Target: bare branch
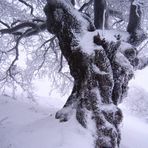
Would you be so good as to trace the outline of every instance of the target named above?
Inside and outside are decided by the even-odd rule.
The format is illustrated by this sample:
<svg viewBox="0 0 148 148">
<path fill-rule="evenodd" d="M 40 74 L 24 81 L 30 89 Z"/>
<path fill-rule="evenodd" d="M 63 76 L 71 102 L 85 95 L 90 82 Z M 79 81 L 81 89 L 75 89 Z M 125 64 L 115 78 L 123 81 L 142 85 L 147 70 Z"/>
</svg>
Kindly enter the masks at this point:
<svg viewBox="0 0 148 148">
<path fill-rule="evenodd" d="M 146 43 L 138 50 L 138 54 L 139 53 L 147 46 L 148 42 L 147 40 Z"/>
<path fill-rule="evenodd" d="M 73 81 L 72 77 L 67 73 L 61 72 L 59 73 L 64 77 L 66 77 L 70 82 L 74 82 Z"/>
<path fill-rule="evenodd" d="M 46 21 L 39 18 L 36 18 L 31 21 L 36 22 L 44 22 Z"/>
<path fill-rule="evenodd" d="M 38 34 L 40 32 L 45 30 L 46 28 L 46 23 L 45 22 L 41 24 L 39 24 L 36 28 L 32 28 L 25 31 L 25 36 L 23 37 L 27 37 Z"/>
<path fill-rule="evenodd" d="M 123 20 L 121 19 L 113 23 L 112 27 L 116 25 L 117 24 L 121 23 Z"/>
<path fill-rule="evenodd" d="M 148 57 L 144 56 L 143 56 L 139 58 L 139 63 L 137 67 L 138 70 L 141 70 L 148 66 Z"/>
<path fill-rule="evenodd" d="M 11 27 L 15 26 L 17 23 L 21 23 L 21 20 L 18 20 L 14 21 L 11 25 Z"/>
<path fill-rule="evenodd" d="M 14 32 L 26 27 L 32 27 L 33 28 L 37 27 L 35 23 L 31 22 L 26 22 L 19 24 L 14 27 L 13 27 L 6 29 L 2 29 L 1 28 L 0 33 L 4 34 L 8 34 L 6 33 L 10 34 L 14 33 Z"/>
<path fill-rule="evenodd" d="M 45 41 L 40 47 L 41 48 L 44 46 L 46 46 L 44 45 L 51 41 L 53 41 L 56 37 L 57 36 L 53 36 L 53 37 Z"/>
<path fill-rule="evenodd" d="M 79 10 L 80 11 L 82 12 L 83 11 L 85 7 L 87 7 L 92 4 L 93 0 L 89 0 L 88 2 L 83 4 Z"/>
<path fill-rule="evenodd" d="M 4 81 L 5 80 L 9 77 L 11 78 L 16 82 L 17 82 L 14 77 L 14 73 L 13 73 L 15 69 L 16 68 L 15 63 L 18 59 L 19 55 L 19 51 L 18 46 L 20 41 L 22 37 L 19 37 L 16 42 L 16 44 L 12 49 L 8 50 L 11 51 L 15 50 L 15 57 L 11 63 L 9 67 L 6 71 L 6 76 L 1 79 L 0 80 L 0 81 Z"/>
<path fill-rule="evenodd" d="M 47 53 L 49 49 L 49 46 L 45 51 L 44 49 L 43 59 L 42 63 L 39 65 L 38 70 L 39 71 L 43 66 L 45 62 Z"/>
<path fill-rule="evenodd" d="M 5 53 L 8 52 L 15 51 L 15 56 L 11 63 L 9 67 L 6 71 L 6 76 L 0 80 L 1 81 L 2 81 L 8 78 L 8 77 L 12 78 L 12 80 L 16 82 L 18 84 L 20 84 L 15 78 L 14 76 L 19 73 L 15 71 L 16 65 L 15 64 L 19 57 L 19 51 L 18 47 L 21 40 L 25 35 L 25 34 L 20 35 L 22 36 L 17 37 L 15 46 L 11 49 L 5 52 Z"/>
<path fill-rule="evenodd" d="M 10 49 L 7 51 L 2 51 L 1 50 L 2 54 L 7 54 L 9 52 L 13 52 L 15 53 L 15 57 L 14 58 L 10 64 L 7 70 L 5 75 L 0 81 L 6 81 L 10 78 L 18 84 L 20 84 L 21 83 L 17 81 L 15 77 L 16 73 L 17 74 L 19 73 L 15 71 L 16 66 L 15 64 L 19 57 L 19 51 L 18 47 L 20 42 L 22 38 L 34 35 L 46 29 L 46 22 L 44 20 L 38 19 L 34 19 L 34 20 L 26 22 L 20 22 L 18 19 L 17 21 L 12 23 L 11 26 L 12 27 L 8 27 L 5 29 L 1 29 L 0 32 L 2 34 L 12 34 L 16 36 L 17 37 L 15 45 L 12 49 Z M 44 59 L 40 67 L 44 64 L 47 52 L 50 47 L 47 48 L 44 53 L 43 58 Z M 49 42 L 52 40 L 54 40 L 55 37 L 54 37 L 50 39 Z M 4 24 L 3 21 L 2 24 Z"/>
<path fill-rule="evenodd" d="M 11 63 L 7 71 L 7 75 L 8 75 L 12 78 L 14 79 L 13 72 L 13 71 L 15 67 L 15 63 L 18 59 L 19 55 L 19 51 L 18 46 L 20 42 L 20 40 L 21 40 L 23 36 L 21 36 L 17 39 L 15 47 L 11 49 L 12 50 L 10 51 L 15 50 L 15 57 L 13 61 Z"/>
<path fill-rule="evenodd" d="M 63 56 L 61 52 L 60 64 L 59 72 L 61 72 L 61 71 L 63 67 Z"/>
<path fill-rule="evenodd" d="M 17 0 L 22 3 L 31 9 L 31 13 L 30 11 L 31 15 L 33 14 L 33 10 L 34 10 L 32 5 L 29 4 L 23 0 Z"/>
<path fill-rule="evenodd" d="M 123 16 L 122 12 L 116 10 L 110 9 L 108 10 L 110 15 L 113 16 L 114 16 L 121 19 L 122 20 L 123 20 Z"/>
<path fill-rule="evenodd" d="M 2 34 L 7 34 L 20 35 L 24 34 L 26 35 L 22 37 L 27 37 L 33 35 L 34 35 L 46 29 L 46 23 L 44 20 L 42 23 L 28 22 L 23 22 L 13 27 L 5 29 L 1 29 L 0 32 Z M 28 29 L 24 32 L 17 32 L 21 29 L 25 29 L 23 28 L 30 28 Z M 13 24 L 14 26 L 14 23 Z"/>
<path fill-rule="evenodd" d="M 51 47 L 50 44 L 44 51 L 43 55 L 43 59 L 37 70 L 39 71 L 43 66 L 45 62 L 47 53 L 48 51 Z M 56 37 L 57 36 L 54 36 L 44 42 L 39 48 L 41 48 L 47 44 L 48 43 L 53 41 Z"/>
<path fill-rule="evenodd" d="M 1 20 L 0 19 L 0 23 L 8 28 L 10 28 L 10 26 L 6 23 Z"/>
</svg>

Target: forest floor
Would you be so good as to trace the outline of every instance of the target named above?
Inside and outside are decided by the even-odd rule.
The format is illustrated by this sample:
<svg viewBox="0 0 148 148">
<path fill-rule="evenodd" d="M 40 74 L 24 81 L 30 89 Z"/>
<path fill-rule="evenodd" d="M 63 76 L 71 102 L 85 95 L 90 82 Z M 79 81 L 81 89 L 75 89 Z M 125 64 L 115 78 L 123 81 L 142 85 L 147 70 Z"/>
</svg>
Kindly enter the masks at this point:
<svg viewBox="0 0 148 148">
<path fill-rule="evenodd" d="M 37 97 L 36 102 L 32 102 L 30 99 L 18 97 L 17 99 L 13 99 L 8 96 L 0 96 L 0 148 L 93 148 L 93 139 L 91 135 L 91 132 L 85 129 L 75 120 L 74 116 L 67 122 L 61 123 L 54 118 L 56 111 L 60 109 L 63 105 L 66 99 L 58 98 L 54 95 L 50 97 Z M 124 119 L 121 125 L 122 136 L 121 147 L 119 148 L 148 148 L 148 85 L 148 68 L 144 69 L 144 70 L 136 72 L 135 79 L 133 79 L 129 85 L 130 88 L 128 96 L 125 100 L 120 106 L 122 108 L 124 115 Z"/>
</svg>

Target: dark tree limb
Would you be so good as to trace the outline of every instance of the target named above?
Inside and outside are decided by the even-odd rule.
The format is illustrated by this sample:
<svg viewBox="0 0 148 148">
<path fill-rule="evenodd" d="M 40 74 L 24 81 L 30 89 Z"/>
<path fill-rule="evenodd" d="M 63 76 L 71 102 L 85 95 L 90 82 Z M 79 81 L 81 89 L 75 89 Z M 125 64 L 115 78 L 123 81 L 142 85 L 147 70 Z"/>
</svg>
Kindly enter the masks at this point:
<svg viewBox="0 0 148 148">
<path fill-rule="evenodd" d="M 124 21 L 121 19 L 113 23 L 112 27 L 115 26 L 115 25 L 120 23 Z"/>
<path fill-rule="evenodd" d="M 41 48 L 51 41 L 52 41 L 57 37 L 55 36 L 52 37 L 44 42 L 40 47 Z"/>
<path fill-rule="evenodd" d="M 43 52 L 43 59 L 41 63 L 38 67 L 38 71 L 42 68 L 46 60 L 47 54 L 50 48 L 51 48 L 50 43 L 51 42 L 53 42 L 56 37 L 57 36 L 54 36 L 44 42 L 40 47 L 40 48 L 44 47 L 48 42 L 49 44 L 49 45 Z M 57 55 L 56 54 L 56 56 L 57 56 Z"/>
<path fill-rule="evenodd" d="M 32 28 L 25 31 L 25 37 L 30 37 L 28 36 L 36 35 L 41 32 L 45 30 L 46 28 L 46 23 L 45 22 L 41 24 L 39 24 L 36 28 Z"/>
<path fill-rule="evenodd" d="M 6 71 L 6 75 L 1 79 L 0 80 L 1 81 L 7 80 L 8 76 L 9 77 L 14 81 L 17 83 L 19 82 L 15 79 L 15 75 L 17 74 L 15 70 L 16 70 L 16 65 L 15 64 L 19 57 L 19 51 L 18 47 L 20 42 L 23 37 L 24 36 L 21 36 L 16 39 L 16 43 L 14 47 L 11 49 L 5 52 L 5 53 L 9 52 L 13 52 L 14 51 L 15 52 L 15 56 L 10 65 Z"/>
<path fill-rule="evenodd" d="M 15 77 L 17 74 L 16 70 L 16 66 L 15 64 L 19 57 L 19 49 L 18 47 L 21 40 L 22 39 L 26 37 L 27 37 L 38 34 L 40 32 L 46 29 L 46 24 L 44 20 L 38 19 L 36 19 L 31 21 L 25 22 L 17 21 L 11 24 L 10 27 L 6 25 L 4 25 L 8 28 L 2 29 L 1 28 L 0 32 L 2 35 L 5 34 L 11 34 L 15 36 L 16 37 L 15 46 L 13 48 L 6 51 L 1 51 L 2 55 L 3 53 L 6 54 L 12 52 L 16 53 L 14 58 L 10 64 L 9 68 L 6 70 L 6 74 L 1 80 L 1 81 L 8 80 L 6 79 L 10 78 L 18 84 L 21 85 L 15 78 Z M 45 50 L 43 61 L 44 64 L 45 58 L 47 51 Z M 50 41 L 53 39 L 49 40 Z M 2 24 L 4 24 L 3 22 Z M 41 65 L 43 65 L 42 63 Z"/>
<path fill-rule="evenodd" d="M 96 28 L 99 29 L 108 28 L 108 10 L 106 0 L 94 0 L 94 23 Z"/>
<path fill-rule="evenodd" d="M 108 9 L 108 11 L 109 15 L 119 18 L 123 20 L 123 16 L 122 12 L 115 10 L 111 9 Z"/>
<path fill-rule="evenodd" d="M 15 25 L 15 27 L 13 22 L 13 27 L 5 28 L 7 29 L 1 29 L 0 32 L 2 34 L 10 34 L 17 35 L 21 35 L 25 34 L 26 35 L 22 37 L 26 37 L 34 35 L 46 29 L 46 23 L 44 22 L 39 23 L 31 22 L 23 22 L 18 24 Z M 23 28 L 29 28 L 23 32 L 18 30 L 25 29 Z"/>
<path fill-rule="evenodd" d="M 30 22 L 25 22 L 20 24 L 19 24 L 13 27 L 6 29 L 2 29 L 1 28 L 0 33 L 5 34 L 10 34 L 14 33 L 14 32 L 26 27 L 30 27 L 35 28 L 38 26 L 34 23 Z"/>
<path fill-rule="evenodd" d="M 9 28 L 11 27 L 6 23 L 1 20 L 0 19 L 0 23 L 6 27 Z"/>
<path fill-rule="evenodd" d="M 17 0 L 22 3 L 31 9 L 31 13 L 30 11 L 31 15 L 33 14 L 33 10 L 34 10 L 32 5 L 29 4 L 23 0 Z"/>
<path fill-rule="evenodd" d="M 63 55 L 61 53 L 60 62 L 60 67 L 58 71 L 59 72 L 61 72 L 63 67 Z"/>
<path fill-rule="evenodd" d="M 75 0 L 71 0 L 71 2 L 74 6 L 75 4 Z"/>
<path fill-rule="evenodd" d="M 85 8 L 90 6 L 92 4 L 93 0 L 89 0 L 88 2 L 83 4 L 79 10 L 80 11 L 82 12 Z"/>
<path fill-rule="evenodd" d="M 43 59 L 41 63 L 38 67 L 38 71 L 42 68 L 46 60 L 46 56 L 49 49 L 48 47 L 47 49 L 42 52 L 44 52 L 43 55 Z"/>
<path fill-rule="evenodd" d="M 11 63 L 7 71 L 7 75 L 9 75 L 12 79 L 14 77 L 13 72 L 13 70 L 15 66 L 15 62 L 18 60 L 19 56 L 19 51 L 18 46 L 20 41 L 22 37 L 19 37 L 16 42 L 16 44 L 14 48 L 10 50 L 15 50 L 15 57 L 13 61 Z"/>
</svg>

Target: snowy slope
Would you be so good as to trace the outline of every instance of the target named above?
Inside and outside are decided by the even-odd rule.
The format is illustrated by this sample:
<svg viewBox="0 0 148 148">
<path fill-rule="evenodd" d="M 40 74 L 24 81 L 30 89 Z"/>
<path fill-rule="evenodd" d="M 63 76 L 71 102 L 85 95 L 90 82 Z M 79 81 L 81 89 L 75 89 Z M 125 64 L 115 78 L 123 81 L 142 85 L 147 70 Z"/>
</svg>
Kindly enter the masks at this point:
<svg viewBox="0 0 148 148">
<path fill-rule="evenodd" d="M 80 148 L 82 147 L 87 148 L 91 148 L 92 146 L 92 138 L 90 134 L 82 127 L 77 122 L 73 117 L 69 122 L 62 123 L 58 123 L 60 122 L 54 118 L 55 112 L 58 110 L 52 106 L 49 106 L 49 108 L 43 108 L 40 106 L 36 105 L 24 104 L 24 103 L 13 100 L 10 98 L 1 96 L 0 103 L 0 148 L 55 148 Z"/>
<path fill-rule="evenodd" d="M 54 118 L 56 111 L 61 108 L 65 100 L 58 98 L 48 98 L 44 97 L 38 98 L 36 104 L 26 99 L 25 101 L 21 98 L 15 100 L 9 97 L 5 96 L 0 96 L 0 148 L 93 148 L 93 139 L 90 132 L 85 129 L 79 125 L 75 119 L 71 118 L 69 122 L 61 123 Z M 141 106 L 139 99 L 143 99 L 148 109 L 147 99 L 148 101 L 148 83 L 147 78 L 148 72 L 148 68 L 136 73 L 135 79 L 131 81 L 130 86 L 129 94 L 125 101 L 121 106 L 123 110 L 124 114 L 124 118 L 123 122 L 121 126 L 122 135 L 121 148 L 148 148 L 148 120 L 145 119 L 148 113 L 146 109 L 144 109 L 144 105 Z M 135 99 L 139 104 L 140 110 L 133 108 Z M 145 116 L 141 117 L 144 113 Z M 136 113 L 138 115 L 136 118 Z"/>
</svg>

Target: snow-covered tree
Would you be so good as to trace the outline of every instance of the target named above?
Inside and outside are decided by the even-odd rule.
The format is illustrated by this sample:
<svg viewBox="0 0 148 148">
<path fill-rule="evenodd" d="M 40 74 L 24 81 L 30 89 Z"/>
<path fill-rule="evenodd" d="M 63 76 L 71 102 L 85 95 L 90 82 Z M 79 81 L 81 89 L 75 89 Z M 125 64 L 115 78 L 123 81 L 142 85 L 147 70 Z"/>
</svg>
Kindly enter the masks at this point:
<svg viewBox="0 0 148 148">
<path fill-rule="evenodd" d="M 89 130 L 94 125 L 92 132 L 94 136 L 94 148 L 114 148 L 119 147 L 121 138 L 119 126 L 122 120 L 122 113 L 118 106 L 126 95 L 128 88 L 128 83 L 134 74 L 134 70 L 144 68 L 148 63 L 147 57 L 140 55 L 140 46 L 146 40 L 147 36 L 144 30 L 141 26 L 142 12 L 142 8 L 144 4 L 137 0 L 128 1 L 126 0 L 121 2 L 114 0 L 110 1 L 104 0 L 85 1 L 64 0 L 52 0 L 44 1 L 36 0 L 30 1 L 18 0 L 12 0 L 10 1 L 0 2 L 1 8 L 1 37 L 0 64 L 1 64 L 0 76 L 1 84 L 2 86 L 8 83 L 14 82 L 25 87 L 32 81 L 34 75 L 39 75 L 52 74 L 49 71 L 53 65 L 53 71 L 61 71 L 65 59 L 68 64 L 70 73 L 73 78 L 73 89 L 63 109 L 57 112 L 55 117 L 61 121 L 68 121 L 72 113 L 76 113 L 76 118 L 81 125 Z M 26 55 L 26 62 L 22 67 L 22 62 L 19 66 L 20 49 L 21 52 Z M 129 5 L 125 8 L 119 9 L 121 8 L 113 9 L 119 5 L 124 3 Z M 63 77 L 70 79 L 69 75 L 62 73 Z M 125 9 L 128 13 L 124 17 L 122 10 Z M 121 22 L 125 22 L 124 27 L 119 25 Z M 110 30 L 114 27 L 117 30 Z M 126 18 L 129 13 L 129 19 Z M 44 16 L 43 9 L 44 8 L 45 15 Z M 118 29 L 125 29 L 122 31 Z"/>
</svg>

